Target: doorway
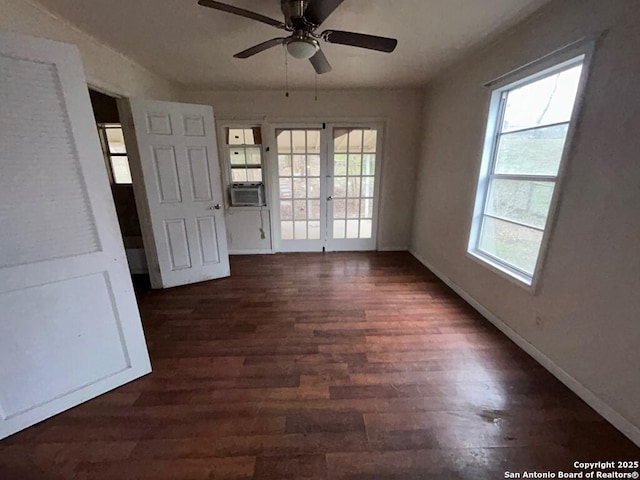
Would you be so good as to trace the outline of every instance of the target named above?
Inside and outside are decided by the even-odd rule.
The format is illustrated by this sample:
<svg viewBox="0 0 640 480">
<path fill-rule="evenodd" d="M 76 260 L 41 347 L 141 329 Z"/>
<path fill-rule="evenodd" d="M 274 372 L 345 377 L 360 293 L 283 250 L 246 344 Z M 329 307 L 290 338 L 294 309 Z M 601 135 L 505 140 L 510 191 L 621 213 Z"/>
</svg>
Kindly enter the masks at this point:
<svg viewBox="0 0 640 480">
<path fill-rule="evenodd" d="M 99 135 L 114 202 L 130 271 L 133 277 L 136 287 L 148 285 L 148 272 L 139 218 L 135 200 L 128 155 L 125 144 L 123 131 L 116 98 L 89 88 L 90 99 Z"/>
<path fill-rule="evenodd" d="M 350 126 L 325 124 L 300 127 L 280 127 L 275 129 L 277 152 L 277 192 L 275 196 L 274 229 L 278 250 L 284 252 L 338 251 L 363 251 L 376 250 L 381 140 L 381 125 L 375 124 Z"/>
</svg>

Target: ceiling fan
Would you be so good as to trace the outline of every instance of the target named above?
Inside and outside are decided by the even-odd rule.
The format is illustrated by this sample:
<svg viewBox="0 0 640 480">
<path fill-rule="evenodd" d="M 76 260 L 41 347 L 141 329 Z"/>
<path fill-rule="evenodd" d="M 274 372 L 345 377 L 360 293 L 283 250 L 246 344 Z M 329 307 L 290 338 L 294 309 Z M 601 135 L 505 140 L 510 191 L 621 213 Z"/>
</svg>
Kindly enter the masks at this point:
<svg viewBox="0 0 640 480">
<path fill-rule="evenodd" d="M 285 18 L 284 22 L 279 21 L 248 10 L 212 0 L 198 0 L 200 5 L 247 18 L 276 27 L 291 33 L 288 37 L 275 38 L 259 44 L 234 55 L 235 58 L 248 58 L 256 54 L 278 45 L 285 45 L 289 54 L 298 59 L 309 59 L 315 70 L 319 74 L 329 73 L 332 69 L 320 46 L 320 40 L 330 43 L 352 46 L 389 53 L 394 51 L 398 43 L 396 39 L 344 31 L 334 30 L 326 30 L 319 34 L 315 32 L 326 19 L 342 4 L 344 0 L 281 0 L 281 8 Z"/>
</svg>

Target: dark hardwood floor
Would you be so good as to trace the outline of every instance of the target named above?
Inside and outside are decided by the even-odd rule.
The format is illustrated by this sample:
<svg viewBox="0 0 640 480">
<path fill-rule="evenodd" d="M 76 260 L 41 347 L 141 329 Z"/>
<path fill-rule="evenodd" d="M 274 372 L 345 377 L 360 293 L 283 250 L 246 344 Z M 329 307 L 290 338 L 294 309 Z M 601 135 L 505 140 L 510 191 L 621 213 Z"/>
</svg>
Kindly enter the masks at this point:
<svg viewBox="0 0 640 480">
<path fill-rule="evenodd" d="M 153 366 L 153 373 L 0 442 L 0 478 L 5 479 L 270 479 L 379 479 L 505 479 L 505 472 L 573 470 L 574 461 L 640 460 L 640 450 L 460 299 L 407 253 L 343 253 L 232 257 L 232 278 L 168 290 L 140 292 L 140 303 Z"/>
</svg>

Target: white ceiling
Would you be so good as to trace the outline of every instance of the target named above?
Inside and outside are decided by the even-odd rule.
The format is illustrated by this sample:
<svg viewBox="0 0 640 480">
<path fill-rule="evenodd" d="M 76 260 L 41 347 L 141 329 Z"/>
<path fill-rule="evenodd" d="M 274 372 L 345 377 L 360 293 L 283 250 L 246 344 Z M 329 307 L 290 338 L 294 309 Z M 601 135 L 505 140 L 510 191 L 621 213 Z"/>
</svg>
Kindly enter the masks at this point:
<svg viewBox="0 0 640 480">
<path fill-rule="evenodd" d="M 191 89 L 236 89 L 283 88 L 285 78 L 285 57 L 282 47 L 277 47 L 245 60 L 233 59 L 233 54 L 285 32 L 257 22 L 199 6 L 196 0 L 37 0 L 44 6 L 157 74 Z M 323 48 L 334 70 L 318 78 L 319 88 L 399 88 L 423 86 L 428 79 L 477 44 L 503 31 L 544 4 L 549 0 L 346 0 L 320 28 L 348 30 L 397 38 L 400 44 L 394 53 L 388 54 L 324 43 Z M 292 88 L 313 88 L 315 75 L 310 63 L 289 58 L 289 77 Z M 224 0 L 228 3 L 281 20 L 280 0 Z"/>
</svg>

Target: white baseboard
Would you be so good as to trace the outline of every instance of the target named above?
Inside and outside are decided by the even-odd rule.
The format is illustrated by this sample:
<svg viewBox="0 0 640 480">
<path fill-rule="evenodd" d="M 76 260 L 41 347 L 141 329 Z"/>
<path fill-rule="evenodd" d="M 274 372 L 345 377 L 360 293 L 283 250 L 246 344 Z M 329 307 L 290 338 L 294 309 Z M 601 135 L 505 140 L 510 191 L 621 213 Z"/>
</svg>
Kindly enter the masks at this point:
<svg viewBox="0 0 640 480">
<path fill-rule="evenodd" d="M 385 252 L 405 251 L 409 251 L 408 247 L 405 245 L 401 246 L 385 246 L 378 248 L 378 251 Z"/>
<path fill-rule="evenodd" d="M 264 249 L 257 249 L 255 250 L 231 250 L 227 253 L 230 255 L 264 255 L 276 253 L 272 250 Z"/>
<path fill-rule="evenodd" d="M 484 317 L 488 320 L 503 333 L 577 395 L 611 424 L 638 446 L 640 446 L 640 429 L 616 411 L 548 357 L 501 320 L 488 310 L 448 277 L 439 271 L 412 249 L 408 249 L 410 253 L 428 269 L 438 277 Z"/>
</svg>

